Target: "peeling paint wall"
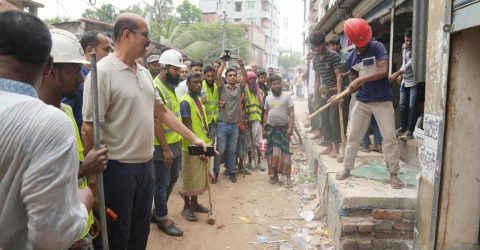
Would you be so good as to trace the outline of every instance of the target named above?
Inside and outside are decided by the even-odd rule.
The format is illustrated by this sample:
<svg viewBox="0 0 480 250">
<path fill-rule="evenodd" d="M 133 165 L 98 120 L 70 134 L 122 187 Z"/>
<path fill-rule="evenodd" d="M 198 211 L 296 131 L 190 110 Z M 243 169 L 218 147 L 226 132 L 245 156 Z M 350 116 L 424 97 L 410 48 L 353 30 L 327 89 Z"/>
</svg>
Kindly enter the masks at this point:
<svg viewBox="0 0 480 250">
<path fill-rule="evenodd" d="M 477 26 L 452 35 L 451 42 L 451 51 L 448 87 L 448 98 L 444 157 L 442 169 L 442 181 L 440 211 L 438 219 L 437 242 L 436 249 L 453 249 L 474 250 L 478 248 L 480 217 L 480 175 L 478 157 L 480 150 L 480 140 L 478 108 L 480 107 L 480 51 L 478 46 L 480 42 L 480 27 Z"/>
</svg>

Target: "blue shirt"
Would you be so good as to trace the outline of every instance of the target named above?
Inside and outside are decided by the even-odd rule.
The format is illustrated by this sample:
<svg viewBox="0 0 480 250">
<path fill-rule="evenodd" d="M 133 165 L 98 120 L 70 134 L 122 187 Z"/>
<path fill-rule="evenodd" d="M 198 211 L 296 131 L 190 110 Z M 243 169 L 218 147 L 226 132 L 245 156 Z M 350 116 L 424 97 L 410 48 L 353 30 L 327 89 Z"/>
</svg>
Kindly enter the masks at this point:
<svg viewBox="0 0 480 250">
<path fill-rule="evenodd" d="M 350 70 L 351 74 L 358 76 L 363 76 L 368 75 L 376 71 L 376 67 L 378 66 L 377 62 L 383 60 L 388 60 L 388 54 L 383 44 L 377 41 L 371 41 L 368 46 L 367 50 L 361 54 L 358 54 L 356 47 L 350 55 L 347 64 Z M 356 95 L 357 100 L 365 103 L 372 102 L 392 101 L 393 98 L 392 93 L 392 86 L 386 75 L 384 78 L 377 80 L 367 82 L 360 87 Z"/>
<path fill-rule="evenodd" d="M 83 82 L 79 85 L 79 89 L 78 94 L 75 98 L 69 99 L 71 98 L 63 98 L 62 101 L 63 103 L 67 104 L 72 107 L 73 114 L 76 122 L 79 129 L 81 129 L 83 122 L 82 114 L 83 98 L 83 92 L 84 84 Z M 85 80 L 85 78 L 89 72 L 89 68 L 88 70 L 85 66 L 82 66 L 81 71 L 82 76 Z"/>
</svg>

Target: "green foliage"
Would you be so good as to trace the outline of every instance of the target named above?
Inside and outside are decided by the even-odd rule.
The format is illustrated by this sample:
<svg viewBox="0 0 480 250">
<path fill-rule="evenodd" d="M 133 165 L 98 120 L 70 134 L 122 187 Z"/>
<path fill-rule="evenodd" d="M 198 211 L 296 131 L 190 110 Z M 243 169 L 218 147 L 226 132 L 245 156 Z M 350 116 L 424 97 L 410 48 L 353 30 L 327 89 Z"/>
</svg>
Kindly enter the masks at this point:
<svg viewBox="0 0 480 250">
<path fill-rule="evenodd" d="M 202 21 L 202 11 L 188 0 L 184 0 L 181 5 L 179 5 L 176 9 L 176 11 L 179 15 L 179 22 L 183 24 L 185 24 L 198 23 Z"/>
<path fill-rule="evenodd" d="M 154 1 L 153 5 L 147 4 L 146 5 L 146 11 L 149 11 L 152 15 L 152 23 L 157 23 L 161 24 L 165 23 L 168 18 L 168 17 L 172 16 L 173 9 L 174 9 L 172 0 L 154 0 Z"/>
<path fill-rule="evenodd" d="M 51 24 L 66 22 L 73 21 L 70 17 L 56 17 L 52 18 L 48 18 L 44 20 L 46 23 Z"/>
<path fill-rule="evenodd" d="M 146 15 L 146 11 L 145 6 L 144 6 L 140 4 L 134 4 L 126 8 L 124 12 L 128 12 L 132 13 L 137 14 L 143 17 Z"/>
<path fill-rule="evenodd" d="M 188 57 L 196 60 L 200 59 L 207 63 L 213 62 L 214 60 L 218 60 L 221 54 L 222 40 L 222 25 L 219 23 L 210 24 L 198 23 L 187 25 L 181 25 L 167 44 L 169 45 L 183 50 Z M 231 54 L 235 55 L 239 52 L 246 62 L 249 60 L 249 54 L 250 44 L 245 37 L 245 30 L 240 26 L 236 24 L 226 24 L 226 30 L 227 36 L 226 48 L 232 49 Z"/>
<path fill-rule="evenodd" d="M 282 55 L 278 60 L 279 66 L 284 69 L 288 69 L 296 67 L 294 66 L 302 65 L 304 64 L 304 60 L 302 58 L 301 53 L 297 52 L 293 52 L 289 55 Z"/>
<path fill-rule="evenodd" d="M 98 20 L 106 23 L 113 24 L 116 18 L 120 13 L 121 12 L 117 9 L 111 4 L 102 4 L 100 8 L 92 9 L 93 8 L 86 9 L 84 13 L 83 12 L 82 17 L 95 20 Z"/>
</svg>

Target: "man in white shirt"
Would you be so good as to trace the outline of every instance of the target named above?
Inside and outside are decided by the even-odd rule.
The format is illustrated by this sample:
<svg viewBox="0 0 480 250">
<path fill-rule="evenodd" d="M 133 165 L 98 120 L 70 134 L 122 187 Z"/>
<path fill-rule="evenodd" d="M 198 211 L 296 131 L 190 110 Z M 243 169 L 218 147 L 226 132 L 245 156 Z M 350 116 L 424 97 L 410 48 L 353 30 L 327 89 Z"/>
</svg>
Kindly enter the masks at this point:
<svg viewBox="0 0 480 250">
<path fill-rule="evenodd" d="M 77 145 L 72 122 L 63 112 L 54 107 L 45 104 L 37 98 L 37 93 L 34 87 L 38 88 L 44 76 L 49 74 L 52 64 L 50 54 L 52 43 L 50 33 L 44 23 L 35 17 L 21 11 L 8 11 L 0 13 L 0 95 L 0 229 L 0 249 L 66 249 L 82 236 L 87 227 L 88 211 L 93 206 L 93 196 L 88 188 L 77 190 L 78 159 Z"/>
</svg>

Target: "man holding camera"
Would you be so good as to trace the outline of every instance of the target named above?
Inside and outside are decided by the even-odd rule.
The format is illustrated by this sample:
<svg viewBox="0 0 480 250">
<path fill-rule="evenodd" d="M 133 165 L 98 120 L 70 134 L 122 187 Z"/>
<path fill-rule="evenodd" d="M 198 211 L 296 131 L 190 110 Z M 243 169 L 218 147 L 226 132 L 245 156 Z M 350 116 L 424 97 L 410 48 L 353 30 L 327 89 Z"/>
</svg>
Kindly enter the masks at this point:
<svg viewBox="0 0 480 250">
<path fill-rule="evenodd" d="M 217 73 L 217 84 L 220 94 L 219 108 L 220 108 L 217 127 L 217 148 L 219 155 L 215 157 L 214 164 L 214 168 L 215 178 L 213 182 L 215 183 L 218 179 L 221 163 L 225 153 L 227 153 L 226 164 L 229 177 L 232 183 L 236 183 L 235 169 L 236 153 L 238 136 L 239 124 L 241 120 L 241 97 L 245 92 L 247 73 L 245 69 L 243 59 L 238 57 L 237 61 L 241 69 L 243 78 L 238 86 L 237 81 L 237 71 L 231 68 L 227 69 L 225 75 L 227 79 L 227 85 L 223 84 L 222 77 L 222 73 L 225 67 L 226 63 L 231 58 L 227 53 L 221 57 L 222 63 Z"/>
</svg>

